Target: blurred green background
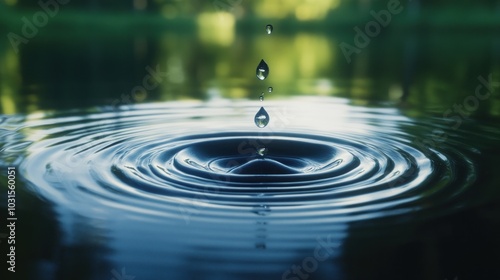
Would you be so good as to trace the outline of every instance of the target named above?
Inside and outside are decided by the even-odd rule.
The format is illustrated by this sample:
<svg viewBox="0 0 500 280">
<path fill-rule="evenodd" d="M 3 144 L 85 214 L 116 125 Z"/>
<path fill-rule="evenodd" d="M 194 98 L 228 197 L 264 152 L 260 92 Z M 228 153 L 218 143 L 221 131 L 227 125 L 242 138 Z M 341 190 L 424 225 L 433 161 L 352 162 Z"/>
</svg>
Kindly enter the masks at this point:
<svg viewBox="0 0 500 280">
<path fill-rule="evenodd" d="M 272 85 L 275 90 L 265 98 L 285 98 L 296 95 L 325 95 L 349 98 L 354 103 L 363 105 L 388 102 L 403 106 L 410 112 L 434 111 L 440 112 L 474 93 L 480 75 L 500 82 L 500 1 L 399 1 L 402 11 L 391 16 L 390 22 L 371 38 L 367 45 L 351 55 L 349 64 L 340 46 L 343 42 L 355 47 L 356 26 L 365 31 L 366 24 L 374 20 L 373 14 L 387 9 L 389 1 L 353 0 L 289 0 L 267 1 L 231 0 L 200 1 L 136 0 L 122 2 L 69 0 L 51 1 L 1 0 L 0 7 L 0 113 L 9 114 L 103 106 L 116 106 L 159 101 L 224 98 L 257 100 L 260 93 Z M 476 117 L 500 116 L 500 102 L 498 90 L 473 113 Z M 255 68 L 262 57 L 270 66 L 270 76 L 263 82 L 255 79 Z M 146 90 L 144 84 L 153 71 L 159 75 Z M 269 23 L 275 27 L 272 35 L 266 35 L 264 26 Z"/>
</svg>

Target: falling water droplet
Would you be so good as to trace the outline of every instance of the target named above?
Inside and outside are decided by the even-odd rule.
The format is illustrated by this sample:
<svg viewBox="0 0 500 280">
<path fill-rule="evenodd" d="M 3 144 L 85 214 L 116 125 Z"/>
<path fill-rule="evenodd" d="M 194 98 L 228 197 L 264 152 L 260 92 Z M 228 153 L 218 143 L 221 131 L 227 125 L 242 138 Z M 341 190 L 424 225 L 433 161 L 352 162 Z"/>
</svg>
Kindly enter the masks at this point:
<svg viewBox="0 0 500 280">
<path fill-rule="evenodd" d="M 266 79 L 269 74 L 269 68 L 266 62 L 262 59 L 258 65 L 256 71 L 256 75 L 258 79 L 262 80 Z"/>
<path fill-rule="evenodd" d="M 268 113 L 262 106 L 255 116 L 254 121 L 257 126 L 257 127 L 262 128 L 266 127 L 269 122 L 270 119 Z"/>
<path fill-rule="evenodd" d="M 264 92 L 262 92 L 259 98 L 261 100 L 259 101 L 264 101 Z"/>
<path fill-rule="evenodd" d="M 273 30 L 273 26 L 269 24 L 267 25 L 266 26 L 266 31 L 269 36 L 271 34 Z"/>
<path fill-rule="evenodd" d="M 270 94 L 273 90 L 273 88 L 272 87 L 268 87 L 268 91 Z"/>
<path fill-rule="evenodd" d="M 266 147 L 261 147 L 257 149 L 257 154 L 261 156 L 262 157 L 264 157 L 267 153 L 268 151 Z"/>
</svg>

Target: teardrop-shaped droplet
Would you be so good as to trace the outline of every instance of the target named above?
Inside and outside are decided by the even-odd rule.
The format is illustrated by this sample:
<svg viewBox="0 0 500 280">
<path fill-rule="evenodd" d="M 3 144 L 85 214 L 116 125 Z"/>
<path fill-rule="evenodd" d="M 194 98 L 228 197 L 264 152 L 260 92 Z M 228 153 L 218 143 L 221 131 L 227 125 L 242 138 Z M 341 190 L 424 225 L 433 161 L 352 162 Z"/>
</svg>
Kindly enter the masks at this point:
<svg viewBox="0 0 500 280">
<path fill-rule="evenodd" d="M 273 90 L 273 88 L 272 87 L 268 87 L 268 91 L 270 94 Z"/>
<path fill-rule="evenodd" d="M 258 79 L 262 80 L 266 79 L 269 74 L 269 68 L 266 62 L 262 59 L 258 65 L 256 71 L 256 75 Z"/>
<path fill-rule="evenodd" d="M 257 126 L 257 127 L 262 128 L 266 127 L 269 122 L 270 118 L 266 110 L 262 107 L 260 109 L 255 116 L 254 121 Z"/>
<path fill-rule="evenodd" d="M 266 26 L 266 32 L 269 36 L 271 34 L 273 30 L 273 26 L 269 24 L 267 25 Z"/>
</svg>

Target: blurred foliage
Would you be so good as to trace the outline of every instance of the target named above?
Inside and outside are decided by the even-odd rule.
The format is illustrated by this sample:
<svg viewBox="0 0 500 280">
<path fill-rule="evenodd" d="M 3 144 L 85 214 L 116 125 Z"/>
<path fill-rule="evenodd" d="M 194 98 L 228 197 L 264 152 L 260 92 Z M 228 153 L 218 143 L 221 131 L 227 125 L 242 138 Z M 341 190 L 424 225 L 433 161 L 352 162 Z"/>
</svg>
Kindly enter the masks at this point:
<svg viewBox="0 0 500 280">
<path fill-rule="evenodd" d="M 263 1 L 232 0 L 198 1 L 161 1 L 135 0 L 130 2 L 72 1 L 58 7 L 57 13 L 44 25 L 38 27 L 35 35 L 14 47 L 8 33 L 23 36 L 23 17 L 30 21 L 43 9 L 35 1 L 5 0 L 0 3 L 0 31 L 8 36 L 0 37 L 0 112 L 6 114 L 44 110 L 127 105 L 143 102 L 189 99 L 232 98 L 256 99 L 267 86 L 273 86 L 276 90 L 265 98 L 275 98 L 296 95 L 329 95 L 349 98 L 357 102 L 395 102 L 417 111 L 432 108 L 449 107 L 473 93 L 478 82 L 476 77 L 492 75 L 494 81 L 500 81 L 500 40 L 496 34 L 500 26 L 500 1 L 472 1 L 400 1 L 404 11 L 392 16 L 390 24 L 370 39 L 369 44 L 350 56 L 353 62 L 348 62 L 339 44 L 344 42 L 354 46 L 356 33 L 354 27 L 364 28 L 374 18 L 370 12 L 386 9 L 389 1 L 297 0 Z M 496 92 L 474 112 L 478 115 L 500 115 L 500 101 Z M 268 62 L 272 73 L 264 83 L 255 78 L 255 68 L 262 57 Z M 152 68 L 160 75 L 152 87 L 143 86 Z M 276 29 L 271 36 L 265 34 L 264 25 L 271 22 Z"/>
<path fill-rule="evenodd" d="M 418 0 L 280 0 L 273 1 L 225 0 L 196 1 L 160 0 L 104 1 L 90 0 L 43 0 L 39 1 L 17 0 L 0 0 L 0 23 L 10 26 L 20 26 L 23 15 L 29 18 L 37 11 L 43 10 L 43 6 L 49 7 L 58 6 L 57 15 L 51 18 L 52 25 L 75 28 L 80 25 L 96 25 L 103 28 L 126 26 L 146 26 L 153 29 L 185 26 L 203 15 L 217 13 L 237 21 L 242 26 L 247 26 L 256 21 L 271 20 L 276 24 L 280 24 L 288 29 L 298 29 L 310 26 L 323 29 L 342 28 L 371 19 L 370 12 L 386 9 L 391 1 L 400 4 L 404 11 L 399 15 L 397 20 L 404 23 L 399 26 L 427 26 L 452 28 L 463 27 L 489 27 L 500 24 L 500 2 L 495 0 L 472 1 L 468 0 L 444 1 Z M 251 32 L 252 28 L 247 28 L 245 32 Z"/>
</svg>

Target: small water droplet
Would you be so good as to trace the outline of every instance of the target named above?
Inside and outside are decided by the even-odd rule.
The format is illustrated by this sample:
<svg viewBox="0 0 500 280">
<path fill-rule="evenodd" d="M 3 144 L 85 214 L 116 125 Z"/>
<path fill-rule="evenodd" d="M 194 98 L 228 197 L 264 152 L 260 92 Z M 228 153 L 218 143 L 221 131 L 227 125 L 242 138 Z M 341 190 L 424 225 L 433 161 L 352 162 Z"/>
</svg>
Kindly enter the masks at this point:
<svg viewBox="0 0 500 280">
<path fill-rule="evenodd" d="M 268 91 L 270 94 L 273 90 L 273 87 L 268 87 Z"/>
<path fill-rule="evenodd" d="M 268 151 L 266 147 L 261 147 L 257 149 L 257 154 L 261 156 L 262 157 L 264 157 L 267 153 Z"/>
<path fill-rule="evenodd" d="M 262 92 L 259 98 L 261 100 L 259 101 L 264 101 L 264 92 Z"/>
<path fill-rule="evenodd" d="M 255 116 L 254 121 L 256 125 L 260 128 L 264 128 L 269 122 L 270 118 L 267 112 L 262 106 Z"/>
<path fill-rule="evenodd" d="M 266 62 L 262 59 L 258 65 L 256 71 L 256 75 L 258 79 L 262 80 L 266 79 L 269 74 L 269 68 Z"/>
<path fill-rule="evenodd" d="M 267 25 L 266 26 L 266 32 L 269 36 L 271 34 L 273 30 L 273 26 L 269 24 Z"/>
</svg>

